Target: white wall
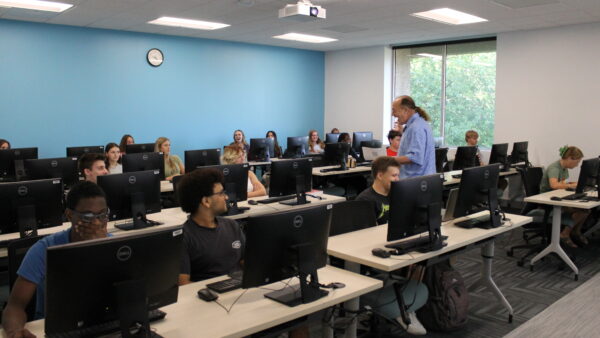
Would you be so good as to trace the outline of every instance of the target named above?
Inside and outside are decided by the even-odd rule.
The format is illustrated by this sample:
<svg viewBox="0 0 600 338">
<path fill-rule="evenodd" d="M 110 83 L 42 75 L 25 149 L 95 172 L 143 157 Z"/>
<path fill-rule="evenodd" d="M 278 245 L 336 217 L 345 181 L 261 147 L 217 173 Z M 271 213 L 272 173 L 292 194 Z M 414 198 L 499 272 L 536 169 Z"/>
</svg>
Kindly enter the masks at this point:
<svg viewBox="0 0 600 338">
<path fill-rule="evenodd" d="M 497 78 L 496 101 L 495 143 L 529 140 L 530 161 L 538 165 L 547 165 L 559 158 L 558 150 L 563 144 L 576 145 L 582 149 L 586 158 L 600 156 L 600 69 L 598 62 L 600 55 L 600 23 L 594 23 L 539 30 L 514 32 L 499 34 L 497 44 Z"/>
<path fill-rule="evenodd" d="M 339 51 L 327 52 L 325 58 L 325 131 L 329 132 L 333 127 L 339 128 L 341 132 L 366 131 L 373 131 L 374 138 L 384 140 L 390 127 L 392 84 L 392 55 L 391 48 L 380 46 L 374 47 Z"/>
</svg>

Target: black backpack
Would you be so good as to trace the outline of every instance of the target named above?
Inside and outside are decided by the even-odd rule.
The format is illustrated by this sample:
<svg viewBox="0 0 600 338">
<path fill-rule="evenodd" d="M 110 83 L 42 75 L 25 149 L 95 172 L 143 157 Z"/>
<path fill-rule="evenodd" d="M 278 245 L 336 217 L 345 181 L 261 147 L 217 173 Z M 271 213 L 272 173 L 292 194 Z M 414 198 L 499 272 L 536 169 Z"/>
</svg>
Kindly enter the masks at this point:
<svg viewBox="0 0 600 338">
<path fill-rule="evenodd" d="M 429 292 L 429 297 L 427 303 L 417 311 L 417 317 L 427 330 L 436 331 L 454 331 L 459 329 L 466 325 L 468 317 L 469 296 L 462 277 L 459 272 L 453 269 L 448 260 L 436 264 L 427 268 L 423 281 L 428 288 Z"/>
</svg>

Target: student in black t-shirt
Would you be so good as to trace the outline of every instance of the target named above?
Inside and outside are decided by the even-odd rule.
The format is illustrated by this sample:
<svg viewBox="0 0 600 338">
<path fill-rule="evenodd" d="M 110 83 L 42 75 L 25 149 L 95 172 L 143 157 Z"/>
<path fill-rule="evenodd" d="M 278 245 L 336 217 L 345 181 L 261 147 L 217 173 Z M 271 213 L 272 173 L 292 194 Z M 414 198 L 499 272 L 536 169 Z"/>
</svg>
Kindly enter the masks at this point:
<svg viewBox="0 0 600 338">
<path fill-rule="evenodd" d="M 374 181 L 371 187 L 367 188 L 357 196 L 356 200 L 364 200 L 374 202 L 374 206 L 378 224 L 384 224 L 388 222 L 389 206 L 389 194 L 392 182 L 399 180 L 400 171 L 398 162 L 392 157 L 383 156 L 375 159 L 372 163 L 372 174 Z"/>
<path fill-rule="evenodd" d="M 227 210 L 227 197 L 223 184 L 224 179 L 221 171 L 214 169 L 207 169 L 194 171 L 182 177 L 178 187 L 178 195 L 182 210 L 190 214 L 188 221 L 184 223 L 183 248 L 179 281 L 180 285 L 220 276 L 239 269 L 245 245 L 245 239 L 240 227 L 236 221 L 216 216 L 221 214 Z"/>
</svg>

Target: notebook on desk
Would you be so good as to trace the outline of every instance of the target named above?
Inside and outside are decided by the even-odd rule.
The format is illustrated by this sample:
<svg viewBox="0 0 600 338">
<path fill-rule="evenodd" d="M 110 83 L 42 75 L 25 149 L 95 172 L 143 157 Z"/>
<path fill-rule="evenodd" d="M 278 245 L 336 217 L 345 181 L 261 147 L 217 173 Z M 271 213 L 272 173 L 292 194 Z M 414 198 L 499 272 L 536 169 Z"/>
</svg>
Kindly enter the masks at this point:
<svg viewBox="0 0 600 338">
<path fill-rule="evenodd" d="M 385 148 L 378 148 L 362 147 L 362 151 L 364 159 L 367 161 L 372 161 L 379 157 L 383 156 L 387 156 L 387 152 Z"/>
</svg>

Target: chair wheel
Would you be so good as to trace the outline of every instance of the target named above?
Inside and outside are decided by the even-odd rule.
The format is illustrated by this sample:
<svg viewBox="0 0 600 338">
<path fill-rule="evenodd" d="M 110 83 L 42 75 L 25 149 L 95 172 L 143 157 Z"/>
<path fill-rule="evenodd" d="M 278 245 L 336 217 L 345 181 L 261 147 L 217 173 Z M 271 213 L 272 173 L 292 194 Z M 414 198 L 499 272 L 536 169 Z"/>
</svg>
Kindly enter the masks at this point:
<svg viewBox="0 0 600 338">
<path fill-rule="evenodd" d="M 517 266 L 522 267 L 524 266 L 524 262 L 522 260 L 518 260 L 520 261 L 517 261 Z"/>
</svg>

